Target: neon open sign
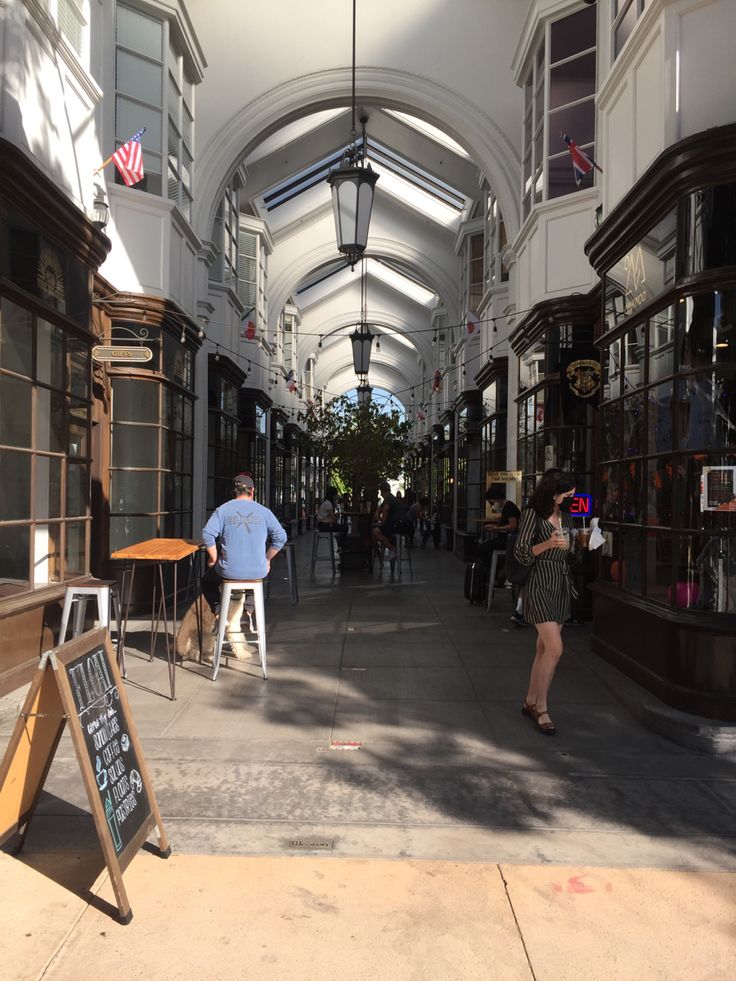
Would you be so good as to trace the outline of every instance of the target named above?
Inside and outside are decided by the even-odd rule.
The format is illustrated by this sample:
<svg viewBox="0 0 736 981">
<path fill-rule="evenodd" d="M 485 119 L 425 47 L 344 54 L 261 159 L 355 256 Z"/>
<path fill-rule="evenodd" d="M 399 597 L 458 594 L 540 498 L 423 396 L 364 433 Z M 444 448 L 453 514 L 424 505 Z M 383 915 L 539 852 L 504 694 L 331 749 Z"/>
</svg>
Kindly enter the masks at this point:
<svg viewBox="0 0 736 981">
<path fill-rule="evenodd" d="M 590 517 L 592 513 L 593 500 L 592 495 L 583 493 L 573 495 L 572 502 L 570 509 L 570 514 L 579 516 Z"/>
</svg>

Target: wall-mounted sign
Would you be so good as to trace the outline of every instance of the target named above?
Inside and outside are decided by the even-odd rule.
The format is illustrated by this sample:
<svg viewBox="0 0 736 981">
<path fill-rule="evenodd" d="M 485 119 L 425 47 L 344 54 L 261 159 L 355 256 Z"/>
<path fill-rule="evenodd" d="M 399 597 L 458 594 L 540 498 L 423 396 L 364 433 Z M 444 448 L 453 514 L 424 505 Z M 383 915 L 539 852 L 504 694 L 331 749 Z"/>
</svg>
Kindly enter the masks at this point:
<svg viewBox="0 0 736 981">
<path fill-rule="evenodd" d="M 736 466 L 719 466 L 717 467 L 704 467 L 702 472 L 701 485 L 701 511 L 736 511 Z"/>
<path fill-rule="evenodd" d="M 648 295 L 643 253 L 642 246 L 638 245 L 623 258 L 623 265 L 626 275 L 626 280 L 624 290 L 624 296 L 625 312 L 627 316 L 634 312 L 638 307 L 647 301 Z"/>
<path fill-rule="evenodd" d="M 576 493 L 572 499 L 569 513 L 574 516 L 580 516 L 588 518 L 592 516 L 593 500 L 592 495 L 585 493 Z"/>
<path fill-rule="evenodd" d="M 521 489 L 522 471 L 517 470 L 513 471 L 486 471 L 486 492 L 493 484 L 505 484 L 514 483 L 513 491 L 506 490 L 506 498 L 519 506 L 521 498 Z M 493 513 L 489 502 L 486 502 L 486 517 L 490 517 Z"/>
<path fill-rule="evenodd" d="M 92 348 L 92 356 L 95 361 L 103 363 L 115 361 L 123 361 L 133 363 L 149 362 L 153 357 L 151 349 L 147 347 L 135 345 L 98 345 Z"/>
</svg>

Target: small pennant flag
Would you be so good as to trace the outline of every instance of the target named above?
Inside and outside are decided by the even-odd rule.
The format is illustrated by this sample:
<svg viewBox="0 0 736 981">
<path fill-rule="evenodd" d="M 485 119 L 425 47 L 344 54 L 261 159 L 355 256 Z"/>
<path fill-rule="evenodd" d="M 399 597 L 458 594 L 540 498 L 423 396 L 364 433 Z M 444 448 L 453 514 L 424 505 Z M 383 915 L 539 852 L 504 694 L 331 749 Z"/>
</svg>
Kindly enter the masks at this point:
<svg viewBox="0 0 736 981">
<path fill-rule="evenodd" d="M 252 340 L 255 338 L 256 330 L 255 324 L 252 320 L 248 320 L 246 325 L 243 328 L 241 332 L 243 339 Z"/>
<path fill-rule="evenodd" d="M 561 131 L 561 137 L 567 146 L 571 156 L 576 184 L 580 185 L 584 176 L 594 168 L 603 173 L 602 169 L 582 150 L 576 144 L 568 135 Z"/>
<path fill-rule="evenodd" d="M 419 421 L 423 421 L 427 418 L 426 417 L 425 413 L 420 409 L 419 409 L 416 414 L 416 419 Z"/>
<path fill-rule="evenodd" d="M 146 130 L 145 127 L 140 130 L 125 143 L 112 155 L 112 159 L 116 166 L 126 186 L 132 186 L 141 181 L 144 175 L 141 140 L 143 134 Z"/>
<path fill-rule="evenodd" d="M 439 369 L 434 372 L 432 387 L 432 393 L 440 390 L 442 386 L 442 375 Z"/>
<path fill-rule="evenodd" d="M 296 392 L 297 386 L 295 377 L 295 373 L 293 369 L 291 369 L 286 376 L 287 389 L 291 393 Z"/>
<path fill-rule="evenodd" d="M 472 335 L 479 330 L 480 322 L 476 315 L 470 311 L 468 313 L 466 325 L 468 335 Z"/>
</svg>

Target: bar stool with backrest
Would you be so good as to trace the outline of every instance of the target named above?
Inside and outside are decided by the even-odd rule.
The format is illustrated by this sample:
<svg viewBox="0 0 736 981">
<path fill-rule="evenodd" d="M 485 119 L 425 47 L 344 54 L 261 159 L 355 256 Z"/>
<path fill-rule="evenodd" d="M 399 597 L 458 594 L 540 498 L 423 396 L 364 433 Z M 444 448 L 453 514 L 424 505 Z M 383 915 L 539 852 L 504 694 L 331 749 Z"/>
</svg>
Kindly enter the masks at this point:
<svg viewBox="0 0 736 981">
<path fill-rule="evenodd" d="M 311 566 L 311 573 L 314 574 L 315 568 L 319 555 L 319 543 L 321 539 L 328 538 L 329 540 L 330 557 L 332 566 L 332 571 L 333 577 L 336 573 L 334 535 L 332 531 L 320 531 L 317 527 L 314 532 L 313 539 Z"/>
<path fill-rule="evenodd" d="M 66 587 L 58 643 L 62 645 L 65 641 L 73 604 L 74 614 L 72 630 L 72 637 L 79 637 L 83 631 L 88 599 L 92 598 L 96 599 L 99 626 L 109 628 L 111 605 L 114 614 L 117 630 L 118 664 L 121 661 L 122 621 L 119 584 L 114 580 L 87 579 L 78 583 L 73 583 Z"/>
<path fill-rule="evenodd" d="M 228 621 L 228 613 L 231 599 L 233 592 L 248 591 L 253 591 L 257 630 L 259 658 L 264 680 L 267 678 L 265 611 L 263 579 L 256 580 L 223 580 L 221 588 L 221 599 L 215 648 L 213 659 L 212 681 L 216 680 L 219 669 L 225 633 Z"/>
</svg>

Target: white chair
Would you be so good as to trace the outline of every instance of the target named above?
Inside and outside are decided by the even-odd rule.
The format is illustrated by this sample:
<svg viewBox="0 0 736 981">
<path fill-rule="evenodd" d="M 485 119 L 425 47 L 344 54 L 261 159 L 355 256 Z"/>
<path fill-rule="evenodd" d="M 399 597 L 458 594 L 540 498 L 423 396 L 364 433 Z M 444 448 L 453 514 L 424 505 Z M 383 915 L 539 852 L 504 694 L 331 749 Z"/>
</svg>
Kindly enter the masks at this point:
<svg viewBox="0 0 736 981">
<path fill-rule="evenodd" d="M 212 681 L 215 681 L 218 673 L 226 629 L 228 624 L 228 614 L 232 593 L 242 591 L 253 591 L 256 618 L 259 658 L 264 680 L 267 680 L 267 664 L 264 591 L 263 580 L 249 580 L 241 581 L 223 580 L 221 588 L 221 598 L 216 641 L 213 659 Z"/>
<path fill-rule="evenodd" d="M 99 626 L 109 628 L 111 604 L 117 628 L 117 655 L 119 666 L 124 667 L 121 663 L 122 620 L 119 585 L 116 581 L 86 580 L 66 587 L 58 642 L 59 646 L 65 642 L 73 604 L 75 604 L 72 631 L 72 637 L 76 638 L 83 632 L 87 603 L 91 596 L 96 600 Z"/>
<path fill-rule="evenodd" d="M 335 546 L 334 542 L 335 534 L 330 531 L 321 531 L 316 528 L 314 532 L 311 565 L 311 574 L 314 574 L 316 563 L 318 559 L 319 545 L 320 540 L 326 538 L 329 540 L 330 557 L 333 577 L 336 573 L 335 552 Z"/>
<path fill-rule="evenodd" d="M 487 611 L 490 611 L 495 591 L 495 583 L 497 572 L 499 558 L 505 558 L 506 552 L 506 548 L 494 550 L 491 554 L 491 560 L 487 598 Z"/>
</svg>

